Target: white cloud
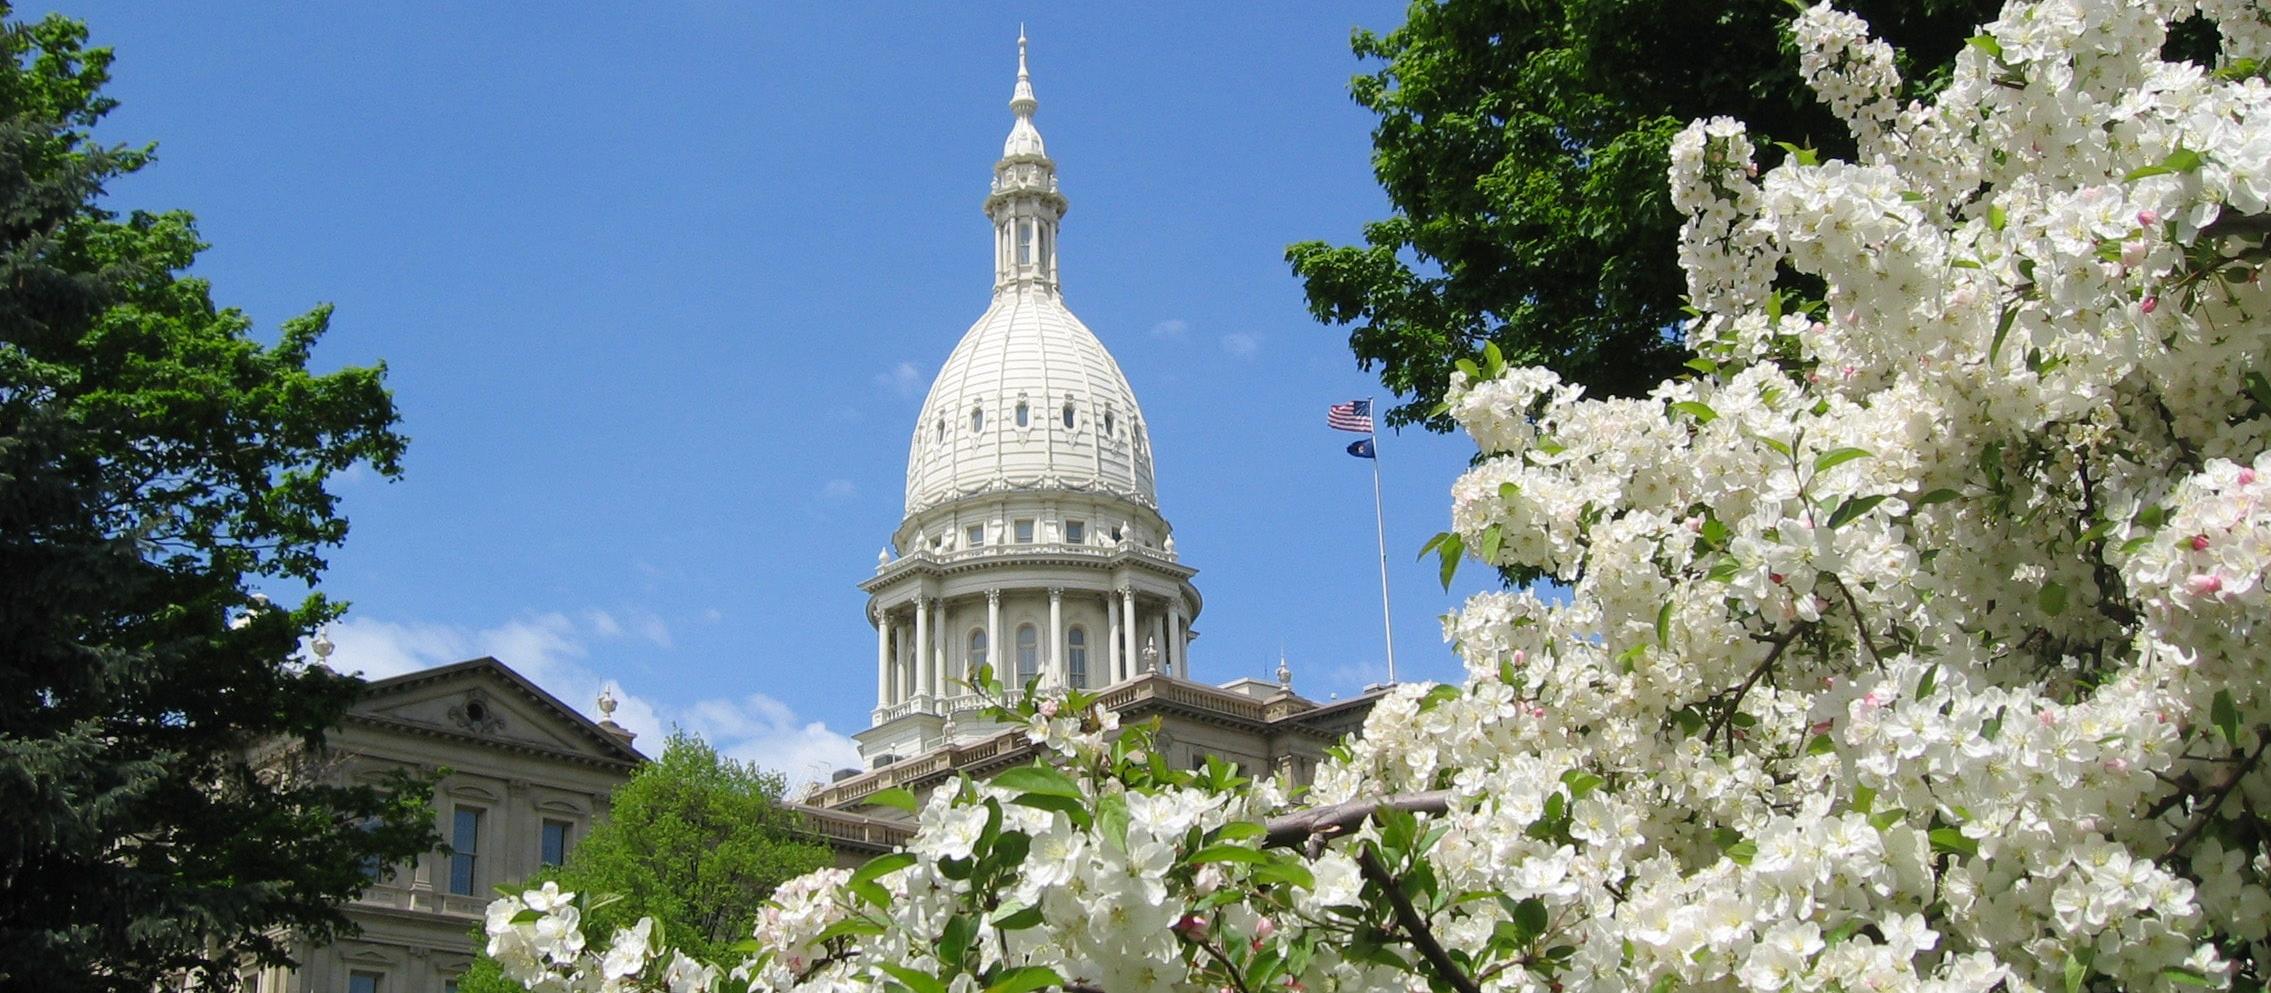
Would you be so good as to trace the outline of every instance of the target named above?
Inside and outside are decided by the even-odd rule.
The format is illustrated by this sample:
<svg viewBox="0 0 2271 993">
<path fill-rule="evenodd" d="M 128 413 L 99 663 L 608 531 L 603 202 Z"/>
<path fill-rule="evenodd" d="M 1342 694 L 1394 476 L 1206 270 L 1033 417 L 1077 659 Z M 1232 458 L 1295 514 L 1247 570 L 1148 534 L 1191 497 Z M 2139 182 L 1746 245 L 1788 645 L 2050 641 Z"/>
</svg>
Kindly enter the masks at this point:
<svg viewBox="0 0 2271 993">
<path fill-rule="evenodd" d="M 1156 323 L 1151 329 L 1151 335 L 1156 338 L 1171 339 L 1179 339 L 1185 336 L 1189 327 L 1187 322 L 1179 318 L 1170 318 Z"/>
<path fill-rule="evenodd" d="M 1257 354 L 1261 347 L 1260 338 L 1254 334 L 1243 332 L 1235 332 L 1223 336 L 1220 340 L 1221 346 L 1227 353 L 1240 358 L 1249 358 Z"/>
<path fill-rule="evenodd" d="M 561 612 L 538 614 L 479 629 L 439 624 L 388 621 L 354 616 L 331 626 L 325 631 L 336 647 L 328 662 L 336 669 L 379 679 L 483 656 L 497 658 L 587 717 L 597 718 L 595 702 L 602 687 L 610 690 L 619 701 L 613 719 L 638 736 L 638 744 L 651 755 L 662 747 L 672 727 L 682 727 L 703 737 L 722 753 L 785 773 L 792 785 L 824 780 L 833 769 L 860 766 L 854 742 L 820 722 L 803 720 L 786 703 L 757 692 L 735 699 L 705 699 L 681 706 L 655 703 L 616 678 L 604 677 L 589 664 L 591 642 L 633 634 L 667 650 L 672 645 L 668 626 L 657 613 L 641 609 L 610 611 L 583 611 L 581 623 Z"/>
<path fill-rule="evenodd" d="M 820 495 L 824 498 L 835 500 L 849 499 L 857 494 L 856 484 L 851 479 L 830 479 L 821 488 Z"/>
<path fill-rule="evenodd" d="M 873 380 L 876 385 L 906 398 L 914 397 L 922 386 L 920 369 L 910 361 L 901 361 L 887 370 L 874 376 Z"/>
</svg>

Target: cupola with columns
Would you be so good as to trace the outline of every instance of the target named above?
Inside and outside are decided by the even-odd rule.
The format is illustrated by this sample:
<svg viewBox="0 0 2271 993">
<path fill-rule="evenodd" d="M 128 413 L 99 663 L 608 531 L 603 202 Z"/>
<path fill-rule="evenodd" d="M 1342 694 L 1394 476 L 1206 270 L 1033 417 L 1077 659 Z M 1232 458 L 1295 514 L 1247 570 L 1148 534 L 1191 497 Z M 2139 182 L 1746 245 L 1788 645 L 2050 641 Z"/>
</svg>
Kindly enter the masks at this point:
<svg viewBox="0 0 2271 993">
<path fill-rule="evenodd" d="M 1146 422 L 1123 372 L 1095 335 L 1066 308 L 1062 299 L 1057 236 L 1068 206 L 1033 118 L 1037 108 L 1021 31 L 1011 128 L 983 207 L 995 230 L 992 302 L 956 345 L 931 386 L 910 441 L 904 519 L 863 588 L 877 632 L 877 703 L 871 727 L 856 736 L 864 759 L 873 767 L 995 733 L 968 681 L 978 665 L 989 665 L 1004 683 L 1097 689 L 1153 672 L 1189 679 L 1188 648 L 1201 601 L 1158 508 Z"/>
</svg>

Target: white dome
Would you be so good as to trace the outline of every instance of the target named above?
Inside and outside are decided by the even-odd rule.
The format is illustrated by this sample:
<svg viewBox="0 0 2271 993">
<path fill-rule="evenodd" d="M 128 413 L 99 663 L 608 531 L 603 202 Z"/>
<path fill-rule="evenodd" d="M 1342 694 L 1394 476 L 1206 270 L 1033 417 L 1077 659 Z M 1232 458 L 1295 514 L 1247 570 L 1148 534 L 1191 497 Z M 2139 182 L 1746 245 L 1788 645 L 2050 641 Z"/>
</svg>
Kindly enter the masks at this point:
<svg viewBox="0 0 2271 993">
<path fill-rule="evenodd" d="M 1006 288 L 962 338 L 935 379 L 922 409 L 910 447 L 905 503 L 908 516 L 957 497 L 1002 491 L 1065 490 L 1107 493 L 1156 510 L 1152 456 L 1147 431 L 1131 387 L 1109 352 L 1050 289 L 1031 286 Z"/>
</svg>

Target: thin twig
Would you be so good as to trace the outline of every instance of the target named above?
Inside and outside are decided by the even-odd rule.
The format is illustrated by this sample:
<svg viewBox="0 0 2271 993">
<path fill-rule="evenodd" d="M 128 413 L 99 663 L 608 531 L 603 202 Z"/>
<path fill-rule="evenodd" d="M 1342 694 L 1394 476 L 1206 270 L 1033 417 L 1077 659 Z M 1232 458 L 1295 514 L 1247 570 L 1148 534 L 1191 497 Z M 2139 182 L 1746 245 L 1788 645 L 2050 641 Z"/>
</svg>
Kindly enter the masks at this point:
<svg viewBox="0 0 2271 993">
<path fill-rule="evenodd" d="M 1395 917 L 1406 937 L 1434 969 L 1438 976 L 1460 993 L 1481 993 L 1480 987 L 1449 956 L 1395 879 L 1381 862 L 1375 850 L 1366 845 L 1359 853 L 1358 864 L 1364 876 L 1382 890 L 1389 900 Z"/>
<path fill-rule="evenodd" d="M 2173 857 L 2204 830 L 2222 804 L 2261 760 L 2271 742 L 2271 726 L 2259 726 L 2255 729 L 2259 740 L 2256 747 L 2241 765 L 2229 770 L 2189 825 L 2170 845 L 2162 858 Z"/>
<path fill-rule="evenodd" d="M 1416 813 L 1441 814 L 1448 810 L 1451 791 L 1440 790 L 1394 796 L 1377 800 L 1356 800 L 1273 817 L 1264 822 L 1267 832 L 1263 847 L 1299 847 L 1314 837 L 1329 838 L 1355 829 L 1384 808 Z"/>
<path fill-rule="evenodd" d="M 1882 670 L 1884 660 L 1869 630 L 1867 621 L 1861 610 L 1853 593 L 1837 574 L 1833 572 L 1826 573 L 1844 597 L 1854 622 L 1857 631 L 1873 662 Z"/>
<path fill-rule="evenodd" d="M 1772 646 L 1767 656 L 1741 683 L 1731 691 L 1731 697 L 1720 712 L 1706 728 L 1703 738 L 1707 746 L 1711 738 L 1724 726 L 1728 731 L 1728 746 L 1731 753 L 1734 749 L 1734 739 L 1731 721 L 1734 714 L 1738 712 L 1740 702 L 1747 693 L 1773 666 L 1788 646 L 1803 629 L 1802 625 L 1795 625 L 1772 642 Z"/>
</svg>

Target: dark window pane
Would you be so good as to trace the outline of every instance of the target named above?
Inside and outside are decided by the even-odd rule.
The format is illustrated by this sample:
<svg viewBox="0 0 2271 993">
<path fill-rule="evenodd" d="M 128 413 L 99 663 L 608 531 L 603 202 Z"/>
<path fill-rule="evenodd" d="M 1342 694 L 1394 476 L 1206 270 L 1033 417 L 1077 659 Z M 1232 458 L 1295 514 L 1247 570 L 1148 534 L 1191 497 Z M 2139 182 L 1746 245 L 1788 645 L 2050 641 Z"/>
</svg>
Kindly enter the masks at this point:
<svg viewBox="0 0 2271 993">
<path fill-rule="evenodd" d="M 542 826 L 541 858 L 544 865 L 555 866 L 563 864 L 565 860 L 570 825 L 566 822 L 553 820 L 545 820 Z"/>
</svg>

